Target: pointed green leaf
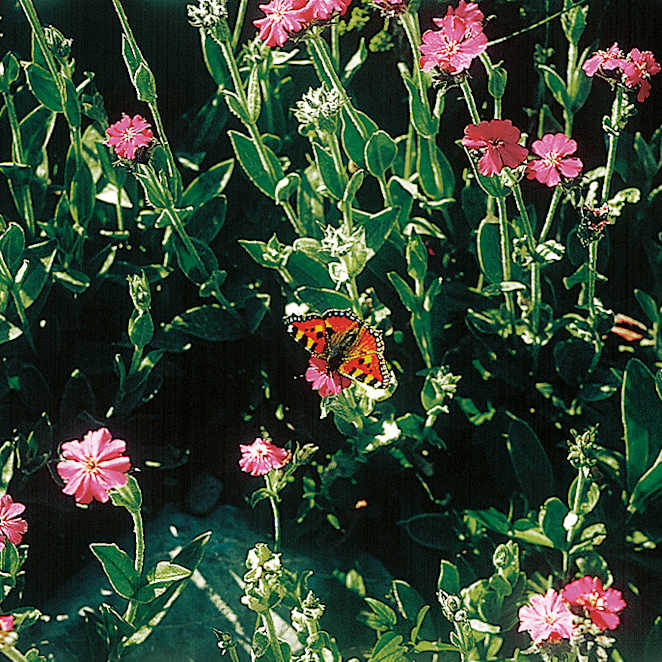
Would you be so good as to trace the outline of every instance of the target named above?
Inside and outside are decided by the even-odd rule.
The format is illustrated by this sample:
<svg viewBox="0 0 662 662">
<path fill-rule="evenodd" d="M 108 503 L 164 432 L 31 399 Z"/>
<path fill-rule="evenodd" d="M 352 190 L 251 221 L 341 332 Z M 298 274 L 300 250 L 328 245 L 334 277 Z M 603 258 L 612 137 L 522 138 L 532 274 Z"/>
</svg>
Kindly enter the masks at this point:
<svg viewBox="0 0 662 662">
<path fill-rule="evenodd" d="M 250 138 L 237 131 L 229 131 L 228 133 L 235 153 L 245 173 L 254 184 L 266 195 L 274 199 L 276 184 L 285 176 L 282 167 L 278 159 L 269 147 L 262 145 L 272 171 L 266 169 L 260 158 L 260 154 Z"/>
<path fill-rule="evenodd" d="M 368 170 L 373 176 L 378 177 L 382 175 L 392 164 L 397 154 L 397 147 L 395 141 L 384 131 L 379 130 L 370 137 L 365 147 L 365 162 Z"/>
<path fill-rule="evenodd" d="M 27 66 L 26 73 L 29 87 L 36 99 L 45 107 L 55 112 L 60 112 L 63 110 L 61 97 L 57 85 L 49 71 L 33 63 Z"/>
<path fill-rule="evenodd" d="M 139 582 L 139 578 L 134 568 L 133 561 L 129 556 L 115 544 L 99 543 L 93 543 L 89 547 L 101 564 L 103 570 L 115 591 L 121 596 L 127 599 L 131 599 Z"/>
</svg>

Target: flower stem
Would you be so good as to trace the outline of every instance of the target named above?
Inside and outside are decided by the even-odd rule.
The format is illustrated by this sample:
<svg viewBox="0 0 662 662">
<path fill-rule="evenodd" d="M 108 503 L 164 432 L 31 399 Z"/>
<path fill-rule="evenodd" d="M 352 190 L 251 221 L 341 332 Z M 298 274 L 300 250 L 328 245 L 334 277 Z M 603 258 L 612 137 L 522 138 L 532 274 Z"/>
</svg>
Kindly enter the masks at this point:
<svg viewBox="0 0 662 662">
<path fill-rule="evenodd" d="M 281 650 L 279 641 L 277 637 L 273 621 L 270 610 L 267 610 L 262 613 L 262 618 L 268 632 L 269 641 L 276 660 L 279 662 L 285 662 Z"/>
<path fill-rule="evenodd" d="M 560 201 L 562 194 L 562 189 L 557 185 L 554 190 L 542 229 L 539 239 L 539 243 L 543 243 L 546 239 L 554 219 L 556 210 Z"/>
<path fill-rule="evenodd" d="M 12 135 L 13 145 L 13 150 L 12 159 L 17 163 L 23 165 L 27 165 L 25 159 L 20 128 L 20 124 L 18 120 L 12 95 L 9 93 L 3 93 L 3 98 Z M 34 236 L 35 232 L 35 225 L 34 212 L 30 188 L 30 184 L 24 184 L 19 187 L 19 193 L 22 209 L 19 209 L 26 221 L 29 236 Z M 9 181 L 10 187 L 13 185 Z"/>
<path fill-rule="evenodd" d="M 465 78 L 460 84 L 472 121 L 475 125 L 480 123 L 480 117 L 470 85 L 468 79 Z"/>
<path fill-rule="evenodd" d="M 0 652 L 6 657 L 13 662 L 28 662 L 27 658 L 18 650 L 12 646 L 0 649 Z"/>
<path fill-rule="evenodd" d="M 510 245 L 508 225 L 506 203 L 505 197 L 496 197 L 498 213 L 500 236 L 501 262 L 503 278 L 504 281 L 511 281 L 511 266 Z M 514 304 L 511 292 L 504 292 L 506 304 L 506 308 L 509 314 L 511 324 L 514 332 L 514 319 L 515 311 Z"/>
<path fill-rule="evenodd" d="M 144 534 L 141 510 L 129 510 L 133 521 L 135 542 L 135 553 L 134 568 L 138 576 L 142 575 L 145 551 Z M 132 625 L 138 609 L 138 602 L 134 600 L 130 600 L 123 618 Z"/>
<path fill-rule="evenodd" d="M 237 48 L 243 27 L 248 0 L 240 0 L 232 36 L 231 44 L 233 52 Z"/>
</svg>

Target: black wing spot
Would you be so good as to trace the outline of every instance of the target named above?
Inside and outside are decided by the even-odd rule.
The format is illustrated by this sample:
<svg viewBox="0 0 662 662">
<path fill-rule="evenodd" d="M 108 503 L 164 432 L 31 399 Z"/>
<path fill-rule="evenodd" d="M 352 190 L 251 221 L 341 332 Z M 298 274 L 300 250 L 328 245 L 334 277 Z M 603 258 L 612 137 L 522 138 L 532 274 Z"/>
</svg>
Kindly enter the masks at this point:
<svg viewBox="0 0 662 662">
<path fill-rule="evenodd" d="M 324 332 L 322 331 L 318 331 L 316 335 L 317 339 L 320 339 L 324 337 Z"/>
</svg>

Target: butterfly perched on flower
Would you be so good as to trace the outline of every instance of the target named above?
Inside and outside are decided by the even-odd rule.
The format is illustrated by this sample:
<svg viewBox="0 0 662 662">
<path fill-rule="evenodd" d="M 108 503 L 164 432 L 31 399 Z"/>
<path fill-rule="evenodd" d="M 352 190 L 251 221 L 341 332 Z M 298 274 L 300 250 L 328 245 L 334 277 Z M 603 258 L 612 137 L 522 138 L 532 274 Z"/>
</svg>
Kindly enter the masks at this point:
<svg viewBox="0 0 662 662">
<path fill-rule="evenodd" d="M 367 325 L 349 311 L 332 309 L 320 314 L 293 315 L 285 319 L 288 331 L 296 341 L 302 343 L 313 356 L 324 362 L 327 374 L 333 376 L 338 374 L 376 388 L 386 388 L 392 383 L 392 374 L 387 365 L 384 356 L 384 344 L 381 331 Z"/>
</svg>

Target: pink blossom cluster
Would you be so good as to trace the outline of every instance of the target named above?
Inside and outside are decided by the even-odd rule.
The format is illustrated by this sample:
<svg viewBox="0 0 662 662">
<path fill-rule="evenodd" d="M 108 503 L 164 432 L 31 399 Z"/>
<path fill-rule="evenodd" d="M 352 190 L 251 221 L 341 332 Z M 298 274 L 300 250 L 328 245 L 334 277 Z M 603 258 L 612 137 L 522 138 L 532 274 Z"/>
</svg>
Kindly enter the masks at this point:
<svg viewBox="0 0 662 662">
<path fill-rule="evenodd" d="M 300 32 L 315 22 L 323 22 L 329 20 L 335 15 L 344 15 L 352 0 L 272 0 L 268 3 L 258 6 L 266 16 L 253 22 L 258 29 L 258 37 L 269 46 L 283 46 L 291 36 Z"/>
<path fill-rule="evenodd" d="M 465 126 L 462 144 L 468 149 L 475 150 L 481 154 L 477 164 L 479 173 L 485 176 L 492 176 L 500 173 L 504 167 L 515 168 L 525 163 L 529 153 L 528 149 L 519 144 L 522 132 L 508 120 L 495 119 Z M 550 187 L 556 186 L 564 179 L 572 179 L 578 176 L 584 165 L 579 158 L 571 156 L 577 149 L 577 143 L 561 133 L 543 135 L 542 139 L 534 141 L 531 147 L 537 157 L 526 164 L 526 174 L 529 179 L 534 179 Z"/>
<path fill-rule="evenodd" d="M 253 476 L 262 476 L 267 474 L 274 469 L 279 469 L 288 463 L 291 458 L 291 453 L 287 450 L 274 445 L 270 440 L 258 437 L 250 444 L 240 444 L 240 450 L 242 455 L 239 461 L 240 468 L 245 472 Z"/>
<path fill-rule="evenodd" d="M 629 89 L 638 89 L 637 102 L 643 102 L 650 94 L 651 87 L 650 77 L 659 73 L 661 68 L 651 51 L 644 51 L 634 48 L 626 54 L 619 48 L 618 43 L 614 43 L 609 49 L 596 51 L 585 62 L 582 67 L 587 76 L 591 77 L 598 74 L 606 78 L 618 80 Z"/>
<path fill-rule="evenodd" d="M 474 58 L 478 56 L 486 50 L 488 41 L 482 29 L 483 14 L 476 3 L 461 0 L 456 8 L 448 7 L 446 15 L 442 18 L 434 18 L 433 22 L 440 30 L 428 30 L 422 36 L 420 66 L 425 72 L 435 68 L 452 75 L 456 75 L 468 70 Z"/>
<path fill-rule="evenodd" d="M 570 640 L 575 633 L 579 622 L 587 619 L 601 631 L 616 629 L 620 622 L 618 613 L 627 607 L 620 591 L 603 587 L 600 578 L 586 576 L 571 582 L 564 587 L 560 593 L 551 588 L 543 595 L 537 594 L 532 596 L 527 604 L 519 609 L 520 632 L 527 631 L 535 644 L 548 643 L 557 643 L 564 639 Z"/>
<path fill-rule="evenodd" d="M 122 119 L 110 125 L 106 131 L 107 139 L 105 144 L 114 148 L 116 155 L 121 158 L 129 160 L 135 160 L 137 149 L 149 146 L 154 138 L 151 126 L 142 116 L 138 115 L 131 117 L 123 113 Z"/>
</svg>

